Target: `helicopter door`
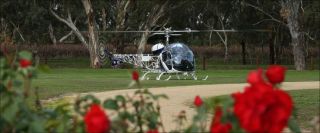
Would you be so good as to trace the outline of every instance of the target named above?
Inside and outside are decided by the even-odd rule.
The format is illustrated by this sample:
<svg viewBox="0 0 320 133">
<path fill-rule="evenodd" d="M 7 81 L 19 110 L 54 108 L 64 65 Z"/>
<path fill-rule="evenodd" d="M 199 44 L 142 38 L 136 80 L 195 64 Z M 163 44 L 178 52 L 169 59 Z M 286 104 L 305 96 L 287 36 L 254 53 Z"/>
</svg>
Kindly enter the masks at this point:
<svg viewBox="0 0 320 133">
<path fill-rule="evenodd" d="M 172 70 L 173 67 L 172 62 L 172 57 L 170 52 L 166 51 L 167 52 L 163 52 L 162 55 L 162 65 L 165 69 Z"/>
</svg>

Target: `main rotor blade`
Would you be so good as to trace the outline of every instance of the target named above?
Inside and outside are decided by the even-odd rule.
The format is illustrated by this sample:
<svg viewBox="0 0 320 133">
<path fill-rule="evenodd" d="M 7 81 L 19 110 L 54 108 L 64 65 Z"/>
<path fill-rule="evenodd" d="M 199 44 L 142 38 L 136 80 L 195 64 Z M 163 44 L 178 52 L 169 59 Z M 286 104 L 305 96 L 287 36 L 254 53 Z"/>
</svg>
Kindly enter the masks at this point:
<svg viewBox="0 0 320 133">
<path fill-rule="evenodd" d="M 272 30 L 264 29 L 238 29 L 240 30 L 232 29 L 222 30 L 218 30 L 212 29 L 214 30 L 199 30 L 199 32 L 272 32 Z"/>
<path fill-rule="evenodd" d="M 167 33 L 153 33 L 153 35 L 165 35 Z"/>
<path fill-rule="evenodd" d="M 158 34 L 161 35 L 159 34 L 174 33 L 192 33 L 196 32 L 194 33 L 201 32 L 272 32 L 272 30 L 264 29 L 238 29 L 240 30 L 233 29 L 217 30 L 213 29 L 211 30 L 180 30 L 164 31 L 147 31 L 139 30 L 123 31 L 98 31 L 96 32 L 105 33 L 140 33 L 149 32 L 154 34 Z"/>
<path fill-rule="evenodd" d="M 181 34 L 170 34 L 170 36 L 179 36 L 183 34 Z"/>
<path fill-rule="evenodd" d="M 165 32 L 163 31 L 139 31 L 131 30 L 129 31 L 99 31 L 97 32 L 106 33 L 140 33 L 149 32 L 153 33 L 158 32 Z"/>
</svg>

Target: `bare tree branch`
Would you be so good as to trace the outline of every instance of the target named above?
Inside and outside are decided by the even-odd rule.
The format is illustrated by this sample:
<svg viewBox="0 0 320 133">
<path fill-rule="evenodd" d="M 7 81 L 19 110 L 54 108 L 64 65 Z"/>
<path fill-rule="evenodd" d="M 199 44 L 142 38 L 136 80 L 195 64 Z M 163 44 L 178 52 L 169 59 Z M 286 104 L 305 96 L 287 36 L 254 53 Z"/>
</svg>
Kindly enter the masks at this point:
<svg viewBox="0 0 320 133">
<path fill-rule="evenodd" d="M 49 34 L 50 38 L 51 39 L 53 44 L 56 45 L 56 37 L 55 37 L 53 32 L 54 32 L 52 24 L 50 22 L 48 29 Z"/>
<path fill-rule="evenodd" d="M 51 14 L 55 17 L 60 21 L 66 24 L 68 27 L 72 29 L 73 33 L 75 33 L 78 38 L 87 48 L 89 47 L 87 42 L 83 35 L 81 33 L 72 21 L 71 13 L 68 10 L 68 17 L 69 18 L 65 19 L 61 17 L 57 14 L 50 8 L 49 11 L 50 9 Z"/>
<path fill-rule="evenodd" d="M 73 33 L 72 29 L 69 33 L 63 36 L 59 39 L 59 43 L 61 43 L 73 34 Z"/>
<path fill-rule="evenodd" d="M 59 39 L 59 43 L 61 43 L 69 37 L 74 33 L 72 29 L 69 33 Z M 78 18 L 76 18 L 74 22 L 74 25 L 76 25 Z"/>
<path fill-rule="evenodd" d="M 251 25 L 257 25 L 263 22 L 268 21 L 275 21 L 272 19 L 265 19 L 261 20 Z M 280 24 L 282 24 L 281 22 Z"/>
<path fill-rule="evenodd" d="M 315 41 L 315 37 L 309 36 L 311 35 L 307 32 L 303 32 L 304 35 L 305 33 L 306 37 L 308 37 L 310 40 Z"/>
<path fill-rule="evenodd" d="M 167 0 L 162 4 L 158 4 L 154 6 L 150 12 L 150 13 L 144 25 L 141 25 L 141 29 L 142 27 L 146 32 L 143 33 L 139 41 L 138 46 L 138 51 L 137 51 L 140 55 L 144 50 L 144 49 L 147 39 L 148 38 L 150 33 L 149 30 L 152 30 L 149 28 L 151 28 L 156 25 L 156 24 L 159 20 L 165 13 L 166 10 L 165 9 L 167 6 L 169 1 Z"/>
<path fill-rule="evenodd" d="M 280 20 L 275 18 L 270 14 L 266 12 L 262 9 L 254 5 L 244 2 L 241 3 L 244 4 L 246 6 L 252 7 L 253 8 L 268 16 L 270 18 L 272 18 L 268 20 L 272 20 L 276 22 L 280 23 L 284 25 L 287 25 Z"/>
<path fill-rule="evenodd" d="M 14 31 L 18 32 L 19 35 L 22 40 L 25 41 L 25 40 L 22 34 L 19 29 L 19 27 L 17 27 L 11 20 L 10 22 L 14 27 Z"/>
</svg>

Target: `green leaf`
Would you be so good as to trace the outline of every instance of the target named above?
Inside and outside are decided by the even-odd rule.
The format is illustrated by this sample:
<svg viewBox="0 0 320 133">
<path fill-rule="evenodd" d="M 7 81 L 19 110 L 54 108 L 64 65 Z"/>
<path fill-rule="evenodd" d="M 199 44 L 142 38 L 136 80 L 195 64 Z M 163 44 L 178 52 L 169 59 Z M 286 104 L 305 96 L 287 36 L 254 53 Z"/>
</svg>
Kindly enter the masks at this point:
<svg viewBox="0 0 320 133">
<path fill-rule="evenodd" d="M 95 97 L 96 96 L 91 95 L 87 95 L 82 98 L 85 100 L 92 100 L 93 103 L 100 104 L 100 100 Z"/>
<path fill-rule="evenodd" d="M 13 86 L 16 87 L 20 87 L 23 83 L 19 80 L 15 79 L 14 81 L 13 79 Z"/>
<path fill-rule="evenodd" d="M 22 74 L 25 76 L 29 75 L 28 74 L 28 70 L 26 69 L 21 69 Z"/>
<path fill-rule="evenodd" d="M 148 124 L 149 128 L 154 129 L 157 127 L 158 121 L 158 115 L 155 113 L 151 113 L 149 118 L 148 121 L 149 123 Z"/>
<path fill-rule="evenodd" d="M 121 95 L 117 95 L 116 98 L 116 100 L 122 102 L 126 102 L 126 99 Z"/>
<path fill-rule="evenodd" d="M 128 113 L 128 117 L 127 117 L 130 122 L 134 123 L 135 121 L 135 116 Z"/>
<path fill-rule="evenodd" d="M 292 115 L 296 120 L 298 116 L 298 111 L 296 107 L 295 106 L 293 108 Z"/>
<path fill-rule="evenodd" d="M 151 96 L 154 100 L 158 100 L 159 98 L 168 99 L 169 99 L 167 95 L 163 94 L 158 94 L 160 95 L 151 95 Z"/>
<path fill-rule="evenodd" d="M 6 59 L 4 58 L 0 58 L 0 68 L 4 68 L 6 64 Z"/>
<path fill-rule="evenodd" d="M 194 124 L 193 124 L 188 128 L 187 129 L 185 132 L 188 133 L 194 133 L 199 132 L 199 128 Z"/>
<path fill-rule="evenodd" d="M 139 90 L 135 91 L 134 94 L 140 94 L 141 92 L 140 88 Z"/>
<path fill-rule="evenodd" d="M 301 133 L 301 131 L 298 125 L 295 120 L 291 117 L 290 118 L 288 124 L 289 129 L 294 133 Z"/>
<path fill-rule="evenodd" d="M 16 101 L 13 101 L 13 103 L 8 105 L 8 108 L 7 106 L 2 114 L 2 117 L 7 121 L 12 124 L 13 121 L 16 116 L 17 112 L 19 111 L 18 104 Z"/>
<path fill-rule="evenodd" d="M 2 84 L 0 84 L 0 93 L 3 93 L 6 89 L 5 90 L 6 87 Z M 0 101 L 1 101 L 1 100 L 0 99 Z"/>
<path fill-rule="evenodd" d="M 106 100 L 105 100 L 103 104 L 104 108 L 116 110 L 120 109 L 119 108 L 119 107 L 116 100 L 108 99 Z"/>
<path fill-rule="evenodd" d="M 65 128 L 66 128 L 64 123 L 59 123 L 58 128 L 57 126 L 57 131 L 58 133 L 62 133 L 65 132 Z"/>
<path fill-rule="evenodd" d="M 36 121 L 32 121 L 30 124 L 29 132 L 32 133 L 30 132 L 38 133 L 45 132 L 44 127 L 44 121 L 38 120 L 34 120 Z"/>
<path fill-rule="evenodd" d="M 132 116 L 129 112 L 125 111 L 127 112 L 121 112 L 120 111 L 119 116 L 122 120 L 127 119 L 131 122 L 133 123 L 135 121 L 134 117 L 135 118 L 133 114 Z"/>
<path fill-rule="evenodd" d="M 19 54 L 20 58 L 27 59 L 27 60 L 31 60 L 32 58 L 32 54 L 29 52 L 25 51 L 21 51 Z"/>
<path fill-rule="evenodd" d="M 133 105 L 136 109 L 137 108 L 140 106 L 140 102 L 136 101 L 133 103 Z"/>
<path fill-rule="evenodd" d="M 144 89 L 143 92 L 145 94 L 151 94 L 148 89 Z"/>
<path fill-rule="evenodd" d="M 1 94 L 0 97 L 1 101 L 0 99 L 0 108 L 3 109 L 4 109 L 6 105 L 10 104 L 9 101 L 10 101 L 9 97 L 7 93 L 1 93 L 3 94 L 0 93 Z"/>
</svg>

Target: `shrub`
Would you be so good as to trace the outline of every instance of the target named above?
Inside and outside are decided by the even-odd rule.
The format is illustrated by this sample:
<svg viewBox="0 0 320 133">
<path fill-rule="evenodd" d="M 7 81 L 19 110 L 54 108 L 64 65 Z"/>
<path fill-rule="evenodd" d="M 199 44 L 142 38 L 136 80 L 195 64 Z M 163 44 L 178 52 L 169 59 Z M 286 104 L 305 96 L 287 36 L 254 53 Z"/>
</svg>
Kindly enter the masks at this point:
<svg viewBox="0 0 320 133">
<path fill-rule="evenodd" d="M 156 133 L 160 131 L 165 132 L 161 118 L 159 99 L 167 99 L 168 97 L 162 94 L 153 94 L 146 89 L 139 89 L 133 95 L 127 96 L 118 95 L 112 98 L 101 101 L 92 95 L 88 95 L 77 98 L 71 111 L 66 104 L 52 109 L 42 108 L 38 98 L 34 109 L 26 103 L 29 94 L 31 80 L 36 76 L 36 67 L 32 66 L 32 55 L 27 52 L 21 52 L 17 55 L 12 57 L 10 54 L 2 51 L 6 58 L 0 58 L 0 76 L 1 80 L 0 85 L 0 95 L 1 99 L 0 104 L 0 131 L 4 133 L 11 132 L 87 132 L 91 133 L 116 132 L 139 132 Z M 290 96 L 285 92 L 278 88 L 278 84 L 282 82 L 284 77 L 285 71 L 282 66 L 272 66 L 267 71 L 266 76 L 262 69 L 251 72 L 248 76 L 248 82 L 250 85 L 245 88 L 244 92 L 238 92 L 233 94 L 229 99 L 216 103 L 215 112 L 210 125 L 210 132 L 273 132 L 271 133 L 281 132 L 287 125 L 294 132 L 300 131 L 293 121 L 292 116 L 293 103 Z M 196 113 L 190 126 L 185 129 L 176 129 L 175 132 L 206 132 L 208 112 L 205 104 L 203 104 L 201 97 L 196 96 L 194 103 L 196 107 Z M 134 84 L 141 88 L 139 78 L 139 73 L 134 71 L 132 77 Z M 185 120 L 183 110 L 178 117 L 178 124 Z M 116 116 L 109 116 L 113 111 Z M 108 112 L 103 110 L 108 108 Z M 267 76 L 267 80 L 263 77 Z"/>
</svg>

